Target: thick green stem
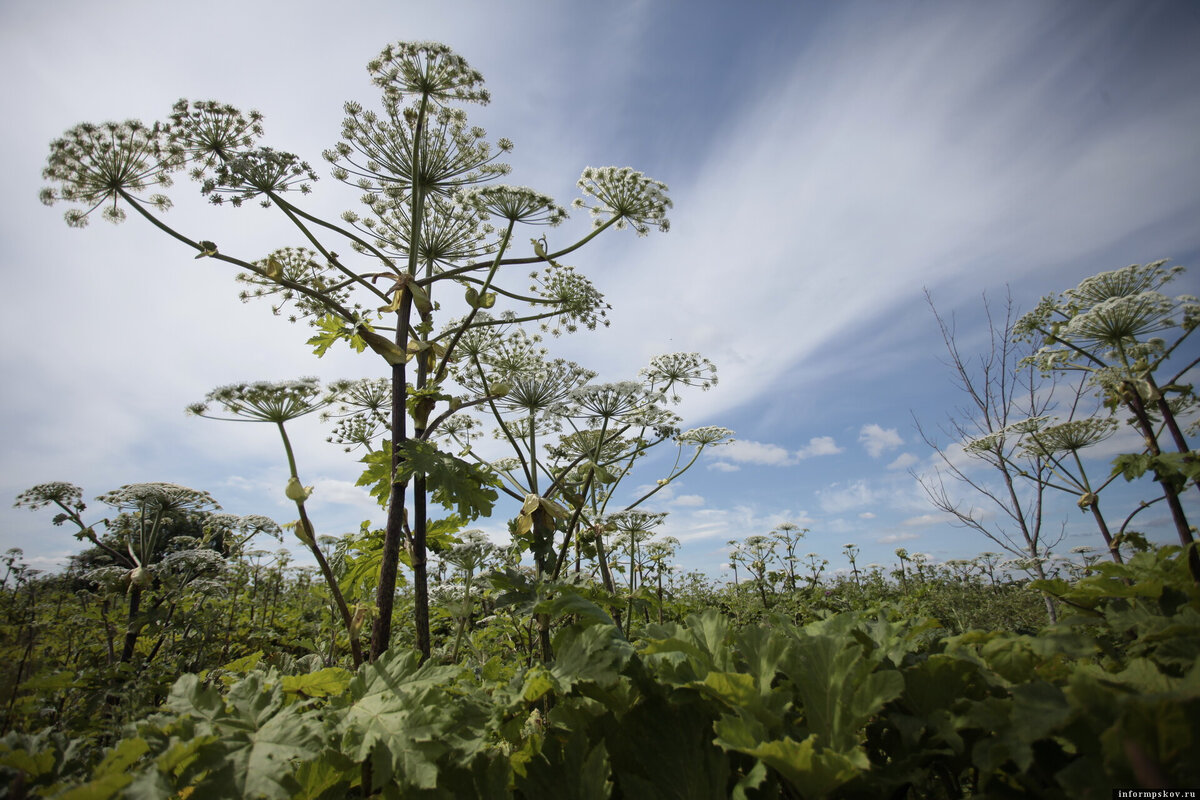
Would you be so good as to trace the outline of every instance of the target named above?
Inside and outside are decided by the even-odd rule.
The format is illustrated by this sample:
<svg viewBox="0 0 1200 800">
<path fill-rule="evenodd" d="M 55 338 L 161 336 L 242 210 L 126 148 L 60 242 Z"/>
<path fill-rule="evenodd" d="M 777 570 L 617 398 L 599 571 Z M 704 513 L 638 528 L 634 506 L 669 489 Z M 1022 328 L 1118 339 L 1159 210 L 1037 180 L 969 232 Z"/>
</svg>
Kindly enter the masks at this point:
<svg viewBox="0 0 1200 800">
<path fill-rule="evenodd" d="M 128 599 L 127 626 L 119 662 L 123 664 L 131 662 L 139 635 L 141 626 L 138 620 L 138 616 L 142 595 L 142 588 L 135 584 L 130 587 Z"/>
<path fill-rule="evenodd" d="M 1156 396 L 1156 405 L 1170 434 L 1178 452 L 1183 453 L 1191 452 L 1187 440 L 1180 428 L 1177 419 L 1166 398 L 1159 389 L 1151 374 L 1147 373 L 1145 377 L 1149 385 Z M 1200 491 L 1200 480 L 1194 478 L 1192 482 L 1193 487 Z"/>
<path fill-rule="evenodd" d="M 1110 530 L 1104 517 L 1099 508 L 1099 499 L 1097 493 L 1093 491 L 1077 449 L 1071 449 L 1071 453 L 1079 472 L 1079 483 L 1084 492 L 1085 499 L 1111 556 L 1115 563 L 1123 563 L 1123 559 L 1119 551 L 1119 547 L 1114 545 Z"/>
<path fill-rule="evenodd" d="M 1200 555 L 1193 546 L 1194 541 L 1187 518 L 1177 493 L 1156 469 L 1155 476 L 1160 483 L 1164 496 L 1172 515 L 1180 542 L 1187 554 L 1189 569 L 1194 582 L 1200 586 Z M 1134 413 L 1139 430 L 1143 434 L 1147 448 L 1151 455 L 1157 457 L 1161 453 L 1153 427 L 1136 388 L 1127 382 L 1122 388 L 1124 404 Z"/>
<path fill-rule="evenodd" d="M 460 608 L 460 618 L 458 622 L 457 631 L 451 657 L 451 662 L 457 661 L 464 633 L 471 614 L 472 606 L 471 591 L 472 587 L 473 569 L 468 569 L 466 573 L 464 594 L 464 598 Z"/>
<path fill-rule="evenodd" d="M 390 643 L 400 547 L 405 538 L 405 497 L 408 482 L 399 477 L 400 458 L 407 438 L 407 374 L 404 362 L 392 366 L 391 430 L 392 452 L 392 481 L 376 602 L 379 613 L 373 626 L 371 656 L 372 662 L 387 649 Z M 408 543 L 413 566 L 415 639 L 423 659 L 428 658 L 430 650 L 425 542 L 425 526 L 415 521 Z M 414 180 L 412 186 L 410 225 L 408 247 L 409 252 L 408 275 L 416 276 L 425 190 L 418 179 L 421 174 L 421 147 L 429 98 L 422 97 L 413 137 Z M 412 312 L 412 292 L 405 292 L 398 310 L 394 344 L 399 348 L 406 351 Z M 414 506 L 423 487 L 414 484 Z"/>
<path fill-rule="evenodd" d="M 557 580 L 561 574 L 562 566 L 566 561 L 568 547 L 581 516 L 584 500 L 589 492 L 594 478 L 595 470 L 593 469 L 588 474 L 580 494 L 581 499 L 574 509 L 572 517 L 566 529 L 565 537 L 556 560 L 551 580 Z"/>
<path fill-rule="evenodd" d="M 315 530 L 307 515 L 303 499 L 294 500 L 300 518 L 298 523 L 304 536 L 302 538 L 316 560 L 347 631 L 354 665 L 356 669 L 363 661 L 362 653 L 357 634 L 352 623 L 352 617 L 336 579 L 323 553 L 316 542 Z M 283 422 L 276 422 L 283 442 L 289 466 L 290 477 L 296 485 L 300 484 L 293 450 Z"/>
<path fill-rule="evenodd" d="M 407 416 L 405 408 L 406 386 L 406 365 L 401 363 L 392 367 L 391 443 L 392 447 L 391 469 L 392 479 L 376 597 L 377 616 L 373 622 L 370 660 L 374 661 L 387 649 L 390 643 L 400 549 L 404 542 L 406 521 L 405 500 L 407 481 L 397 479 L 401 448 L 407 437 Z M 407 338 L 408 318 L 411 308 L 411 297 L 406 295 L 401 305 L 395 341 L 398 346 L 405 346 Z"/>
</svg>

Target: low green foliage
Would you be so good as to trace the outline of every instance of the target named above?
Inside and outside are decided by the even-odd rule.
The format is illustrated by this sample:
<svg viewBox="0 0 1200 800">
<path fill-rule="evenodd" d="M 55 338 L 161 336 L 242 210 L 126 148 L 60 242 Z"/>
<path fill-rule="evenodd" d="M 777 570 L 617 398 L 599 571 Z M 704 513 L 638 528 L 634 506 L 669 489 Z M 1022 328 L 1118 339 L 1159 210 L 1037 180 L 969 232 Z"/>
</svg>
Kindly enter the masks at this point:
<svg viewBox="0 0 1200 800">
<path fill-rule="evenodd" d="M 613 798 L 928 797 L 1008 796 L 1105 797 L 1111 787 L 1186 787 L 1200 782 L 1193 753 L 1200 742 L 1200 596 L 1178 547 L 1138 554 L 1126 564 L 1100 563 L 1081 579 L 1038 582 L 1066 608 L 1060 621 L 1033 634 L 1001 629 L 949 631 L 936 619 L 905 613 L 892 603 L 872 610 L 826 611 L 808 623 L 778 612 L 742 626 L 710 607 L 676 621 L 641 625 L 631 639 L 589 598 L 584 584 L 523 585 L 514 572 L 500 582 L 506 598 L 554 619 L 553 661 L 515 666 L 492 641 L 490 654 L 476 647 L 461 663 L 425 661 L 414 651 L 396 648 L 354 672 L 338 667 L 281 670 L 279 658 L 256 651 L 215 671 L 180 676 L 159 707 L 131 724 L 105 749 L 53 730 L 8 733 L 0 742 L 0 770 L 8 782 L 7 797 L 205 797 L 332 798 L 365 796 L 363 781 L 383 797 Z M 75 691 L 63 671 L 47 671 L 26 687 L 44 696 Z M 476 635 L 499 625 L 501 607 L 484 599 L 492 615 L 480 622 Z"/>
</svg>

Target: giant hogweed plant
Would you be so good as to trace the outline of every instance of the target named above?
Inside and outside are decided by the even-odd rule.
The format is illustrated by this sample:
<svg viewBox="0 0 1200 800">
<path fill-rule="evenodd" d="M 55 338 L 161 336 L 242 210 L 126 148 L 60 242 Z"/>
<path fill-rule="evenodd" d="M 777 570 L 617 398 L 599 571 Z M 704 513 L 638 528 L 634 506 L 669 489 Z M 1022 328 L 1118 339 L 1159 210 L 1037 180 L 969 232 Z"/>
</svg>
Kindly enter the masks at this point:
<svg viewBox="0 0 1200 800">
<path fill-rule="evenodd" d="M 35 486 L 18 495 L 15 505 L 35 510 L 52 505 L 61 511 L 52 519 L 55 525 L 69 523 L 77 528 L 76 538 L 89 542 L 96 548 L 91 565 L 81 576 L 103 596 L 124 597 L 124 631 L 118 652 L 109 639 L 108 666 L 130 669 L 116 670 L 107 703 L 117 706 L 122 695 L 116 688 L 128 679 L 131 669 L 144 670 L 160 651 L 165 635 L 160 635 L 148 652 L 139 653 L 139 640 L 149 624 L 156 623 L 161 630 L 169 625 L 190 587 L 220 575 L 226 567 L 225 556 L 238 553 L 256 536 L 264 534 L 278 538 L 281 532 L 273 521 L 260 515 L 239 516 L 220 512 L 220 507 L 209 493 L 169 483 L 144 483 L 127 485 L 101 495 L 97 499 L 114 510 L 115 515 L 87 524 L 82 517 L 87 507 L 80 488 L 62 481 Z"/>
<path fill-rule="evenodd" d="M 1043 474 L 1036 477 L 1042 486 L 1064 492 L 1077 498 L 1076 503 L 1081 510 L 1091 514 L 1103 539 L 1110 558 L 1117 563 L 1123 563 L 1122 546 L 1131 547 L 1139 543 L 1140 534 L 1129 528 L 1135 517 L 1154 504 L 1163 500 L 1164 496 L 1141 502 L 1128 514 L 1114 533 L 1100 505 L 1100 493 L 1123 474 L 1116 469 L 1105 479 L 1090 478 L 1081 452 L 1104 441 L 1117 431 L 1119 424 L 1115 418 L 1096 416 L 1065 420 L 1049 416 L 1036 416 L 1007 426 L 997 434 L 1019 444 L 1019 450 L 1027 459 L 1044 465 Z M 987 438 L 980 443 L 972 442 L 966 449 L 989 445 Z M 1021 477 L 1034 478 L 1026 472 L 1020 472 Z"/>
<path fill-rule="evenodd" d="M 705 448 L 731 441 L 732 431 L 715 426 L 679 431 L 679 418 L 665 404 L 679 401 L 684 387 L 710 388 L 717 382 L 715 366 L 694 352 L 658 356 L 639 374 L 642 380 L 593 384 L 594 373 L 570 361 L 548 358 L 537 337 L 507 324 L 463 338 L 464 358 L 455 366 L 454 378 L 469 391 L 465 402 L 482 410 L 494 425 L 491 436 L 510 445 L 511 457 L 488 460 L 474 451 L 480 420 L 465 416 L 445 428 L 442 435 L 458 444 L 464 457 L 472 458 L 502 478 L 501 490 L 523 504 L 510 532 L 533 555 L 536 581 L 552 584 L 568 576 L 574 548 L 574 573 L 579 575 L 585 551 L 610 596 L 618 593 L 605 536 L 617 531 L 629 558 L 628 606 L 631 611 L 637 584 L 639 543 L 647 541 L 666 515 L 637 508 L 693 467 Z M 671 442 L 677 453 L 666 474 L 613 509 L 619 486 L 653 448 Z M 543 651 L 549 652 L 548 634 L 541 616 Z"/>
<path fill-rule="evenodd" d="M 1184 376 L 1200 362 L 1183 347 L 1200 322 L 1200 301 L 1191 295 L 1168 296 L 1161 291 L 1184 271 L 1182 267 L 1167 267 L 1164 260 L 1100 273 L 1059 295 L 1049 295 L 1019 320 L 1015 331 L 1040 347 L 1028 360 L 1045 372 L 1084 373 L 1114 413 L 1121 408 L 1132 415 L 1130 423 L 1146 444 L 1143 452 L 1121 455 L 1114 463 L 1114 473 L 1132 480 L 1150 472 L 1160 484 L 1181 544 L 1187 549 L 1195 541 L 1179 495 L 1190 484 L 1200 491 L 1200 458 L 1191 447 L 1182 420 L 1196 412 L 1196 399 L 1192 384 L 1184 383 Z M 1200 555 L 1189 549 L 1189 562 L 1194 580 L 1200 583 Z M 1091 501 L 1096 494 L 1086 491 L 1080 504 Z"/>
<path fill-rule="evenodd" d="M 390 482 L 370 657 L 378 657 L 389 644 L 400 551 L 406 548 L 413 571 L 416 640 L 423 653 L 429 653 L 426 547 L 428 464 L 451 465 L 444 494 L 448 499 L 482 481 L 479 471 L 430 444 L 437 408 L 455 411 L 445 385 L 460 342 L 470 331 L 504 322 L 542 321 L 554 332 L 604 323 L 605 302 L 589 281 L 560 260 L 609 229 L 632 228 L 640 235 L 668 228 L 666 186 L 628 168 L 586 168 L 578 183 L 583 196 L 574 205 L 591 211 L 593 230 L 573 241 L 552 244 L 544 234 L 521 247 L 517 225 L 554 226 L 568 213 L 549 197 L 532 189 L 491 184 L 509 169 L 496 159 L 513 146 L 503 138 L 493 148 L 482 129 L 469 124 L 463 106 L 490 101 L 481 74 L 446 46 L 433 43 L 400 43 L 387 46 L 367 67 L 382 96 L 379 111 L 347 102 L 340 142 L 323 153 L 337 179 L 360 191 L 363 209 L 334 220 L 317 217 L 302 205 L 318 175 L 299 155 L 260 144 L 263 116 L 217 102 L 180 100 L 166 121 L 81 124 L 51 143 L 42 201 L 71 203 L 67 223 L 82 228 L 95 213 L 115 223 L 134 213 L 197 255 L 241 270 L 245 298 L 261 296 L 274 301 L 273 310 L 314 326 L 313 345 L 318 356 L 340 341 L 379 357 L 389 383 Z M 181 231 L 167 222 L 173 177 L 185 170 L 212 204 L 239 207 L 253 201 L 275 210 L 294 225 L 298 240 L 268 254 L 232 252 L 203 234 Z M 511 285 L 507 276 L 515 264 L 539 267 L 532 291 Z M 466 308 L 456 324 L 436 333 L 435 315 L 447 303 Z"/>
<path fill-rule="evenodd" d="M 688 386 L 707 389 L 716 384 L 716 371 L 710 361 L 692 352 L 657 356 L 641 373 L 642 380 L 599 384 L 591 382 L 595 374 L 571 362 L 547 358 L 544 350 L 522 329 L 484 333 L 467 343 L 467 356 L 455 369 L 458 381 L 487 402 L 483 405 L 495 427 L 492 436 L 511 445 L 512 457 L 489 461 L 474 453 L 472 442 L 478 438 L 477 421 L 466 418 L 446 429 L 445 435 L 463 449 L 463 454 L 486 464 L 504 480 L 504 491 L 523 503 L 513 534 L 529 541 L 538 575 L 559 579 L 568 563 L 571 545 L 580 545 L 579 530 L 618 530 L 618 513 L 628 515 L 692 467 L 706 447 L 728 442 L 733 432 L 713 426 L 680 432 L 679 418 L 664 405 L 680 401 L 679 389 Z M 636 463 L 654 448 L 669 442 L 676 444 L 677 454 L 666 475 L 618 509 L 611 508 L 618 487 L 632 472 Z M 608 590 L 614 592 L 602 541 L 592 537 L 597 563 Z"/>
</svg>

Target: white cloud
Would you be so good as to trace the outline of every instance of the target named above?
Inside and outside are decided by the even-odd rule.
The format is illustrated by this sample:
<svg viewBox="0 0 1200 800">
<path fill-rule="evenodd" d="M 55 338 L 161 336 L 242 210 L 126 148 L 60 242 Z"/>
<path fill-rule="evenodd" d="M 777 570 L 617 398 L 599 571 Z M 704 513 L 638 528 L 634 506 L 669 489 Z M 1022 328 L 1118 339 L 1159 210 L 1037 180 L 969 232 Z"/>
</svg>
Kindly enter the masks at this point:
<svg viewBox="0 0 1200 800">
<path fill-rule="evenodd" d="M 765 514 L 749 505 L 739 505 L 731 508 L 702 508 L 682 510 L 669 516 L 659 532 L 663 535 L 672 536 L 684 543 L 708 539 L 718 538 L 724 541 L 743 538 L 752 534 L 766 534 L 787 521 L 803 527 L 810 527 L 816 522 L 804 511 L 796 512 L 789 509 Z"/>
<path fill-rule="evenodd" d="M 863 512 L 858 515 L 861 519 L 866 519 L 868 520 L 876 518 L 877 514 L 867 511 L 869 512 Z"/>
<path fill-rule="evenodd" d="M 900 304 L 921 302 L 913 286 L 946 284 L 969 272 L 1005 264 L 1004 281 L 1024 279 L 1037 265 L 1053 264 L 1058 271 L 1076 270 L 1088 257 L 1128 242 L 1196 207 L 1196 188 L 1183 180 L 1179 163 L 1197 164 L 1189 136 L 1200 106 L 1185 93 L 1183 76 L 1194 71 L 1160 69 L 1165 88 L 1139 101 L 1157 111 L 1148 123 L 1137 118 L 1134 107 L 1097 109 L 1105 125 L 1070 111 L 1103 96 L 1127 55 L 1079 70 L 1122 25 L 1126 13 L 1114 8 L 1087 20 L 1088 33 L 1051 52 L 1032 48 L 1033 32 L 1063 23 L 1050 5 L 1037 14 L 998 11 L 995 4 L 938 7 L 908 20 L 880 13 L 866 19 L 859 4 L 838 4 L 851 10 L 812 48 L 802 48 L 749 98 L 745 112 L 730 117 L 695 180 L 673 183 L 678 214 L 670 236 L 653 240 L 624 261 L 630 289 L 614 294 L 614 329 L 637 331 L 628 337 L 636 353 L 687 330 L 688 344 L 720 364 L 726 384 L 700 401 L 709 412 L 753 400 L 758 389 L 834 341 L 852 339 L 865 320 L 897 331 Z M 721 277 L 722 230 L 754 231 L 753 279 L 730 284 Z M 709 304 L 716 285 L 726 307 L 743 310 L 736 330 L 689 319 L 690 310 Z M 1188 245 L 1186 226 L 1164 225 L 1170 241 Z M 1091 204 L 1069 202 L 1080 195 L 1094 198 Z M 663 308 L 662 296 L 675 297 L 673 308 Z M 1072 103 L 1064 104 L 1064 86 L 1071 86 Z M 730 208 L 729 194 L 747 200 Z M 1130 191 L 1109 191 L 1129 180 Z M 873 235 L 861 236 L 864 218 Z M 840 37 L 853 32 L 855 47 Z"/>
<path fill-rule="evenodd" d="M 670 484 L 662 486 L 655 484 L 641 484 L 634 489 L 634 497 L 640 497 L 654 491 L 653 501 L 659 503 L 671 501 L 675 496 L 675 486 Z"/>
<path fill-rule="evenodd" d="M 925 526 L 943 523 L 947 520 L 945 515 L 929 513 L 904 519 L 902 523 L 904 526 L 911 527 Z"/>
<path fill-rule="evenodd" d="M 859 525 L 842 518 L 833 518 L 822 522 L 820 528 L 821 532 L 826 532 L 834 534 L 848 534 L 855 533 L 861 530 Z"/>
<path fill-rule="evenodd" d="M 738 465 L 720 461 L 716 461 L 708 464 L 708 469 L 726 472 L 735 472 L 740 471 L 740 467 Z"/>
<path fill-rule="evenodd" d="M 982 469 L 991 469 L 987 462 L 982 459 L 967 452 L 962 444 L 958 442 L 952 442 L 941 448 L 939 452 L 932 453 L 927 457 L 920 473 L 923 476 L 930 476 L 940 470 L 949 469 L 956 469 L 965 473 Z"/>
<path fill-rule="evenodd" d="M 811 437 L 807 445 L 793 452 L 789 452 L 786 448 L 775 444 L 739 439 L 720 449 L 719 455 L 727 461 L 712 463 L 709 467 L 727 471 L 736 471 L 736 466 L 727 463 L 729 461 L 766 466 L 791 466 L 806 458 L 832 455 L 844 452 L 830 436 Z"/>
<path fill-rule="evenodd" d="M 894 428 L 885 429 L 877 424 L 872 423 L 863 426 L 859 433 L 858 440 L 872 458 L 878 458 L 886 451 L 898 447 L 903 444 L 903 440 Z"/>
<path fill-rule="evenodd" d="M 902 453 L 893 461 L 887 465 L 886 469 L 891 470 L 899 470 L 908 468 L 919 461 L 917 457 L 910 453 Z"/>
<path fill-rule="evenodd" d="M 796 457 L 801 459 L 811 457 L 820 456 L 833 455 L 843 452 L 844 448 L 838 446 L 832 437 L 828 436 L 812 437 L 806 446 L 795 452 Z"/>
<path fill-rule="evenodd" d="M 309 503 L 318 505 L 323 503 L 347 505 L 353 506 L 374 515 L 380 515 L 381 507 L 369 493 L 366 488 L 357 486 L 353 482 L 342 480 L 324 478 L 314 481 L 314 491 Z"/>
<path fill-rule="evenodd" d="M 240 491 L 262 491 L 269 488 L 265 481 L 252 479 L 239 475 L 231 475 L 218 485 Z"/>
<path fill-rule="evenodd" d="M 907 533 L 900 533 L 890 534 L 879 537 L 876 541 L 880 544 L 892 544 L 906 541 L 910 541 L 915 539 L 920 538 L 919 534 L 909 532 Z"/>
<path fill-rule="evenodd" d="M 722 458 L 742 463 L 772 466 L 786 466 L 796 463 L 796 458 L 784 448 L 778 445 L 747 440 L 736 440 L 728 445 L 722 447 L 719 452 Z"/>
<path fill-rule="evenodd" d="M 816 492 L 822 510 L 830 514 L 837 514 L 862 508 L 875 503 L 878 494 L 864 481 L 857 481 L 843 487 L 837 483 Z"/>
<path fill-rule="evenodd" d="M 701 507 L 705 505 L 705 497 L 695 494 L 685 494 L 677 497 L 670 501 L 670 505 L 678 507 Z"/>
<path fill-rule="evenodd" d="M 35 570 L 50 571 L 55 571 L 65 566 L 69 558 L 75 551 L 63 551 L 55 553 L 27 557 L 22 556 L 18 561 Z"/>
</svg>

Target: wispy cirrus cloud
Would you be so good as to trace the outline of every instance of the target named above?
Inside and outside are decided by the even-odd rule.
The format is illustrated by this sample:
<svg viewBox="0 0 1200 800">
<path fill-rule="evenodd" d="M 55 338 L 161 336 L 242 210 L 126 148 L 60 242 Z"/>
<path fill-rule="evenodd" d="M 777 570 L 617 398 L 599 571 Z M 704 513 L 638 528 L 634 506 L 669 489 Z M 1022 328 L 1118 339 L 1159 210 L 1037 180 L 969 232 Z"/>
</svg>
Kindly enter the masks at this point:
<svg viewBox="0 0 1200 800">
<path fill-rule="evenodd" d="M 805 387 L 828 386 L 826 376 L 795 369 L 833 347 L 846 362 L 864 342 L 903 338 L 907 316 L 899 310 L 922 303 L 920 288 L 954 284 L 986 268 L 993 285 L 1059 273 L 1072 286 L 1096 254 L 1140 240 L 1155 252 L 1193 249 L 1195 233 L 1182 221 L 1200 210 L 1200 194 L 1189 178 L 1200 166 L 1194 131 L 1200 124 L 1200 101 L 1186 86 L 1198 77 L 1193 58 L 1162 53 L 1153 91 L 1139 91 L 1136 73 L 1147 66 L 1121 34 L 1138 16 L 1133 6 L 937 4 L 882 13 L 877 5 L 846 3 L 808 43 L 750 90 L 694 173 L 671 185 L 679 212 L 671 233 L 636 249 L 618 270 L 630 279 L 613 282 L 614 329 L 632 333 L 609 353 L 651 353 L 669 341 L 703 352 L 722 367 L 722 389 L 699 398 L 694 407 L 707 416 L 752 401 L 775 381 L 803 373 Z M 749 247 L 735 280 L 729 280 L 727 253 L 731 230 Z M 715 302 L 737 314 L 736 327 L 693 314 Z M 1044 31 L 1072 30 L 1048 49 L 1042 45 Z M 763 400 L 786 405 L 786 396 Z"/>
</svg>

